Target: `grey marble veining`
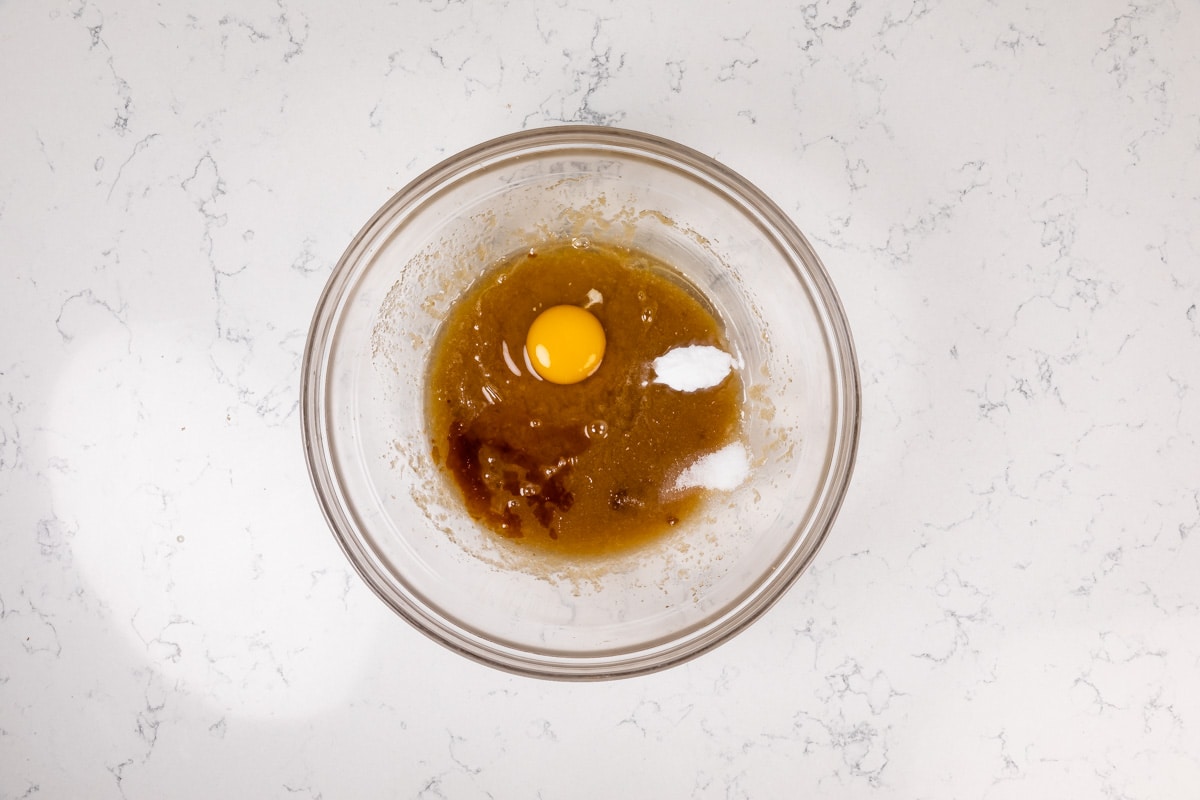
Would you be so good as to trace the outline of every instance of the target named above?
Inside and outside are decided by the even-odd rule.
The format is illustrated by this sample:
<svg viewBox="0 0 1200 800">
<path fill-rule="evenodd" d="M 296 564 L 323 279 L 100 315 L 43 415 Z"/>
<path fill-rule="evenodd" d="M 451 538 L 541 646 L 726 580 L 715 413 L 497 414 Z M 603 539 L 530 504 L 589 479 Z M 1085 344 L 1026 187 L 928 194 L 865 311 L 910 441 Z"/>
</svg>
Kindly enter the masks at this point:
<svg viewBox="0 0 1200 800">
<path fill-rule="evenodd" d="M 687 3 L 277 2 L 152 4 L 111 2 L 0 3 L 0 701 L 0 798 L 555 798 L 812 796 L 869 798 L 1194 797 L 1200 782 L 1200 63 L 1200 7 L 1191 2 L 943 2 Z M 766 617 L 717 651 L 658 675 L 608 684 L 566 685 L 514 678 L 461 659 L 414 632 L 366 591 L 328 533 L 308 485 L 298 434 L 299 365 L 311 312 L 330 270 L 356 231 L 393 192 L 440 159 L 493 135 L 562 121 L 618 125 L 670 137 L 718 158 L 764 188 L 811 238 L 836 283 L 855 332 L 864 381 L 864 423 L 858 471 L 835 530 L 813 567 Z"/>
</svg>

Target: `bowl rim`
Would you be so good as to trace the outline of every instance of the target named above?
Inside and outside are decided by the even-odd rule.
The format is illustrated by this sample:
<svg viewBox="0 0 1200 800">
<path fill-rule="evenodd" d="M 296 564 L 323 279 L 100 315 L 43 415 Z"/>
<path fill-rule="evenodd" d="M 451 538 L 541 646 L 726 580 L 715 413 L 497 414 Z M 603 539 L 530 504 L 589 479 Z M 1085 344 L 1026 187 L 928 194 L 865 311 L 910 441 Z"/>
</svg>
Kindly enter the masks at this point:
<svg viewBox="0 0 1200 800">
<path fill-rule="evenodd" d="M 599 680 L 629 677 L 660 671 L 701 656 L 746 629 L 781 599 L 815 559 L 836 520 L 853 476 L 861 427 L 861 379 L 854 343 L 843 305 L 822 262 L 802 232 L 780 207 L 745 177 L 716 160 L 680 143 L 645 132 L 599 125 L 557 125 L 519 131 L 484 141 L 450 156 L 423 172 L 390 197 L 357 232 L 333 269 L 314 309 L 301 362 L 300 399 L 301 436 L 309 477 L 327 523 L 344 554 L 367 585 L 384 603 L 420 632 L 449 649 L 488 666 L 526 676 L 564 680 Z M 797 537 L 778 556 L 769 579 L 751 586 L 722 612 L 677 638 L 644 643 L 619 655 L 560 656 L 509 647 L 443 616 L 405 585 L 400 592 L 386 586 L 395 578 L 348 528 L 357 528 L 340 496 L 325 435 L 325 392 L 333 329 L 357 262 L 384 220 L 414 211 L 435 187 L 452 183 L 473 171 L 529 152 L 573 148 L 616 148 L 660 162 L 670 162 L 704 178 L 709 187 L 736 198 L 739 206 L 755 215 L 757 223 L 799 255 L 803 274 L 795 263 L 790 264 L 797 280 L 808 281 L 818 296 L 818 311 L 835 348 L 830 357 L 835 371 L 832 438 L 836 444 L 812 515 L 804 520 L 810 535 Z"/>
</svg>

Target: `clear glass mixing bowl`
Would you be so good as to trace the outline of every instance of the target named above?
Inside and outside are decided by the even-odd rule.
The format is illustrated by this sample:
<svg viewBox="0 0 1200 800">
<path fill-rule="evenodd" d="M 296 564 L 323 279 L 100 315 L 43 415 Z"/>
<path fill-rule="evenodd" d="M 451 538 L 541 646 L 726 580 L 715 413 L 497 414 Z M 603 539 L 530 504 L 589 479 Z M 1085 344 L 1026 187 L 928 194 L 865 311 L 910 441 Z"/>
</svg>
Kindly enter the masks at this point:
<svg viewBox="0 0 1200 800">
<path fill-rule="evenodd" d="M 424 633 L 465 655 L 513 672 L 562 679 L 601 679 L 650 672 L 681 662 L 725 641 L 767 610 L 802 573 L 829 532 L 851 477 L 860 422 L 860 386 L 850 331 L 830 279 L 807 241 L 780 209 L 744 178 L 701 154 L 661 138 L 612 128 L 565 126 L 517 133 L 476 146 L 432 168 L 393 197 L 362 229 L 335 268 L 316 309 L 303 361 L 301 410 L 305 451 L 314 488 L 335 536 L 362 578 L 388 605 Z M 523 550 L 480 528 L 465 511 L 455 488 L 433 464 L 426 426 L 424 381 L 431 346 L 448 309 L 476 278 L 506 256 L 541 242 L 576 238 L 633 245 L 673 265 L 707 297 L 725 324 L 746 387 L 745 442 L 751 455 L 751 476 L 738 490 L 712 494 L 702 512 L 643 550 L 603 559 L 571 562 Z"/>
</svg>

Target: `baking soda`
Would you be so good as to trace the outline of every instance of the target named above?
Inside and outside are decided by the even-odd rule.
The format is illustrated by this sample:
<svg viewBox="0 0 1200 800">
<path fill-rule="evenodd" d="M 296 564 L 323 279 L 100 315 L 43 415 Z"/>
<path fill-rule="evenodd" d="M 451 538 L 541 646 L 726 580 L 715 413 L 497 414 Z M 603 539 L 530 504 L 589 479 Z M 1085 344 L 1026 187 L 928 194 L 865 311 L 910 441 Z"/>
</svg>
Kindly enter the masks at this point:
<svg viewBox="0 0 1200 800">
<path fill-rule="evenodd" d="M 716 347 L 700 345 L 674 348 L 651 362 L 655 373 L 654 383 L 663 384 L 678 391 L 691 392 L 718 386 L 732 370 L 734 364 L 732 356 Z"/>
</svg>

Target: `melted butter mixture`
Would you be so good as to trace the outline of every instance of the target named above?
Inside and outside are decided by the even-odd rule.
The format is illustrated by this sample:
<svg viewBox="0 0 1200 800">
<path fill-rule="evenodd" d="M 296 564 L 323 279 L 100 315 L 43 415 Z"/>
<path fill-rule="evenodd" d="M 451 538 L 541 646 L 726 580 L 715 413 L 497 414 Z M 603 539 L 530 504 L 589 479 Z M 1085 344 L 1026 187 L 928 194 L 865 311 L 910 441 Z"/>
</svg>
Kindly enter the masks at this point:
<svg viewBox="0 0 1200 800">
<path fill-rule="evenodd" d="M 737 439 L 743 388 L 735 371 L 716 387 L 685 393 L 654 381 L 653 361 L 674 348 L 701 344 L 729 350 L 718 318 L 674 270 L 639 251 L 576 241 L 521 252 L 480 278 L 453 307 L 432 353 L 428 400 L 435 461 L 450 474 L 472 516 L 497 533 L 528 546 L 576 556 L 598 555 L 632 549 L 676 526 L 698 507 L 702 489 L 675 490 L 675 476 L 699 458 Z M 597 348 L 596 332 L 586 315 L 599 322 L 599 366 L 587 360 Z M 571 305 L 588 313 L 558 312 L 538 320 L 544 310 Z M 562 351 L 579 364 L 552 360 Z M 539 352 L 549 363 L 535 365 Z"/>
</svg>

